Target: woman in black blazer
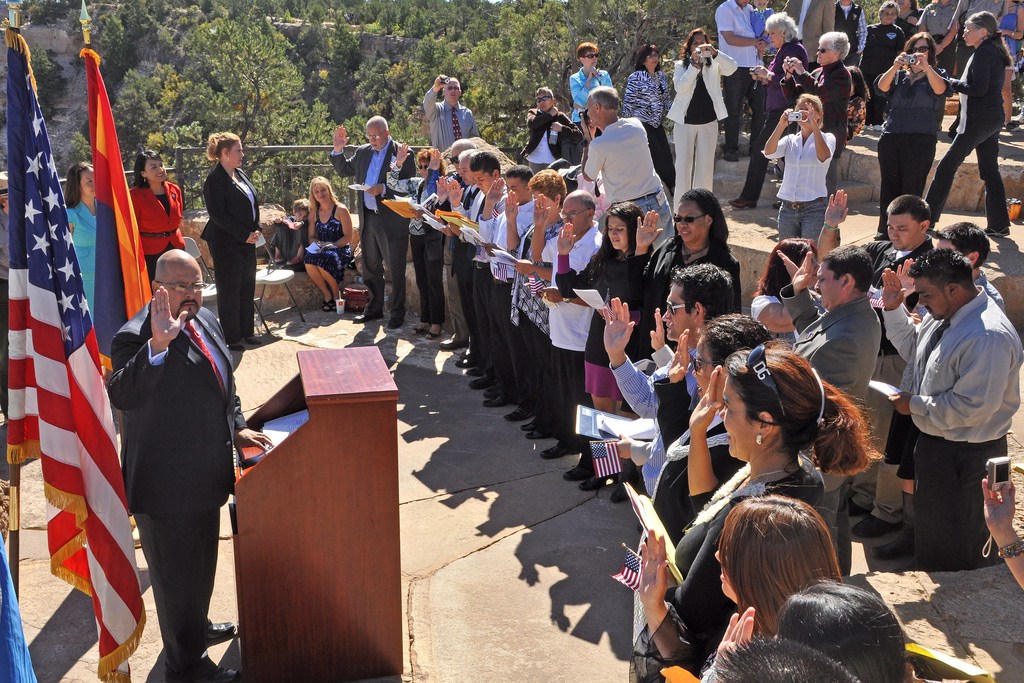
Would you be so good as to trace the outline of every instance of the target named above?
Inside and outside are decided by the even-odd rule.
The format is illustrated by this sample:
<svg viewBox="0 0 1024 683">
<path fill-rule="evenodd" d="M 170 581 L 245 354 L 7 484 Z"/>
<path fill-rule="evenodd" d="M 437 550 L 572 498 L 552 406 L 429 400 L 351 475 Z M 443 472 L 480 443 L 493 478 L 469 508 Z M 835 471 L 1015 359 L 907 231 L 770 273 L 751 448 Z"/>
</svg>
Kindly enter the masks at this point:
<svg viewBox="0 0 1024 683">
<path fill-rule="evenodd" d="M 238 351 L 244 350 L 243 342 L 256 346 L 262 342 L 254 335 L 254 304 L 256 265 L 255 243 L 259 232 L 259 204 L 254 187 L 240 168 L 244 156 L 240 138 L 232 133 L 223 132 L 211 135 L 208 140 L 207 158 L 217 163 L 209 173 L 204 185 L 204 196 L 209 219 L 201 237 L 208 243 L 214 262 L 214 273 L 217 291 L 219 317 L 229 348 Z"/>
<path fill-rule="evenodd" d="M 937 224 L 949 194 L 956 170 L 971 152 L 976 150 L 979 174 L 985 185 L 986 199 L 987 234 L 997 236 L 1009 236 L 1009 224 L 1005 192 L 998 161 L 998 137 L 1004 123 L 1002 92 L 1005 68 L 1011 65 L 1011 58 L 999 32 L 996 17 L 988 12 L 978 12 L 970 16 L 964 24 L 963 37 L 967 46 L 976 48 L 962 79 L 950 80 L 951 89 L 960 95 L 960 111 L 952 144 L 938 165 L 926 198 L 932 213 L 932 225 Z"/>
</svg>

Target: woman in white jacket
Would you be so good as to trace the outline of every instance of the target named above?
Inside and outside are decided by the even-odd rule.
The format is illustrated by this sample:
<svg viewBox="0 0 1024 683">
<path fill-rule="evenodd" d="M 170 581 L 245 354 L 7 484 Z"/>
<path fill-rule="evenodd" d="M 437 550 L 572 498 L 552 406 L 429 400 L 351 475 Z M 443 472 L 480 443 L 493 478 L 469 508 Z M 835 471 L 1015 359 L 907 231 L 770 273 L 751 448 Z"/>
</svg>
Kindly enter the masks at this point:
<svg viewBox="0 0 1024 683">
<path fill-rule="evenodd" d="M 715 153 L 718 137 L 718 122 L 728 116 L 722 93 L 721 78 L 735 72 L 737 65 L 734 60 L 711 45 L 707 32 L 701 27 L 690 32 L 680 55 L 683 59 L 676 61 L 673 77 L 676 95 L 668 116 L 674 123 L 674 139 L 676 150 L 676 198 L 694 187 L 712 190 Z"/>
</svg>

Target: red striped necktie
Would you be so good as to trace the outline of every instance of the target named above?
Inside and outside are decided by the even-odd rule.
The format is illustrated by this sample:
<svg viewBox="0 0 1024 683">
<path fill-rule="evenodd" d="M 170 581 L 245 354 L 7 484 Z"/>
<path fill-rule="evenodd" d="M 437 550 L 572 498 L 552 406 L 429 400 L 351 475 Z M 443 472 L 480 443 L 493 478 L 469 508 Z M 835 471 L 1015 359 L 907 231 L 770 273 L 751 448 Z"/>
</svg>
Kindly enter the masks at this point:
<svg viewBox="0 0 1024 683">
<path fill-rule="evenodd" d="M 226 388 L 225 383 L 217 364 L 205 342 L 199 334 L 192 321 L 187 321 L 184 326 L 187 333 L 192 340 L 211 364 L 221 389 L 222 393 L 226 395 Z"/>
</svg>

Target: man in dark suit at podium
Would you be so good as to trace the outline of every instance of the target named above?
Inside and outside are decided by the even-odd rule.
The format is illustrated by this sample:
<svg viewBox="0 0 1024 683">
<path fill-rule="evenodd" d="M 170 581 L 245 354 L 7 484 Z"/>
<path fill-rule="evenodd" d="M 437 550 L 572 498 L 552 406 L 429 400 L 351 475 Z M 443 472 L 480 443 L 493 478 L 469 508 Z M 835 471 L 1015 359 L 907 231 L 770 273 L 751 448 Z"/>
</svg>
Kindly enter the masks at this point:
<svg viewBox="0 0 1024 683">
<path fill-rule="evenodd" d="M 234 486 L 235 447 L 273 445 L 265 435 L 247 428 L 235 390 L 230 353 L 216 317 L 202 307 L 202 275 L 198 263 L 184 251 L 172 250 L 159 257 L 153 283 L 154 299 L 119 330 L 112 343 L 113 373 L 107 386 L 112 404 L 123 412 L 122 457 L 129 511 L 134 514 L 149 570 L 166 657 L 166 680 L 219 683 L 241 679 L 237 671 L 214 665 L 206 653 L 207 645 L 229 639 L 237 633 L 234 624 L 211 624 L 207 615 L 214 585 L 218 548 L 220 510 Z"/>
<path fill-rule="evenodd" d="M 351 157 L 345 157 L 344 150 L 349 141 L 344 126 L 339 126 L 334 133 L 333 148 L 330 159 L 335 171 L 344 178 L 351 176 L 356 184 L 367 185 L 367 190 L 358 193 L 358 209 L 360 240 L 365 281 L 372 295 L 372 299 L 363 313 L 355 317 L 355 322 L 366 322 L 383 318 L 385 282 L 384 265 L 386 261 L 392 284 L 390 315 L 386 328 L 398 328 L 404 323 L 406 295 L 406 266 L 409 243 L 409 219 L 402 217 L 385 206 L 381 200 L 394 198 L 393 192 L 387 187 L 386 179 L 396 158 L 398 146 L 390 137 L 387 120 L 378 115 L 369 119 L 366 126 L 368 144 L 360 145 Z M 400 172 L 401 179 L 414 177 L 416 169 L 415 154 L 409 154 Z"/>
</svg>

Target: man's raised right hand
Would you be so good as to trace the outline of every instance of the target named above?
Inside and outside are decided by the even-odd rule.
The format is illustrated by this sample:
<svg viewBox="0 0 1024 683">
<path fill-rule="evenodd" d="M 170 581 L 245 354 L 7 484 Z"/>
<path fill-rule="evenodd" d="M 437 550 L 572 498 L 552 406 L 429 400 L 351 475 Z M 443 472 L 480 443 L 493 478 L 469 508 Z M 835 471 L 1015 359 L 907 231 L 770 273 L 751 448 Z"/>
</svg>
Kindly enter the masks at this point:
<svg viewBox="0 0 1024 683">
<path fill-rule="evenodd" d="M 188 311 L 182 310 L 175 318 L 170 311 L 168 291 L 162 286 L 158 286 L 152 302 L 150 315 L 151 323 L 151 335 L 150 350 L 153 355 L 161 353 L 168 348 L 169 344 L 176 338 L 188 316 Z"/>
<path fill-rule="evenodd" d="M 333 145 L 335 153 L 342 153 L 348 144 L 348 139 L 345 127 L 340 125 L 334 130 Z"/>
</svg>

